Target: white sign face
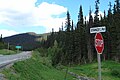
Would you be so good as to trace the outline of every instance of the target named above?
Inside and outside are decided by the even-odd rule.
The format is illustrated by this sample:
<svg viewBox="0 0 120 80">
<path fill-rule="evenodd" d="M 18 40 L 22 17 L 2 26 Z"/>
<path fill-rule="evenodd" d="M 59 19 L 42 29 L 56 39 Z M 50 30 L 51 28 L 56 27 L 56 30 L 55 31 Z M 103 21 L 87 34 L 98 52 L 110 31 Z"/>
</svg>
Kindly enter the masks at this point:
<svg viewBox="0 0 120 80">
<path fill-rule="evenodd" d="M 96 27 L 90 28 L 90 33 L 97 33 L 102 32 L 106 32 L 106 27 L 104 26 L 100 27 Z"/>
</svg>

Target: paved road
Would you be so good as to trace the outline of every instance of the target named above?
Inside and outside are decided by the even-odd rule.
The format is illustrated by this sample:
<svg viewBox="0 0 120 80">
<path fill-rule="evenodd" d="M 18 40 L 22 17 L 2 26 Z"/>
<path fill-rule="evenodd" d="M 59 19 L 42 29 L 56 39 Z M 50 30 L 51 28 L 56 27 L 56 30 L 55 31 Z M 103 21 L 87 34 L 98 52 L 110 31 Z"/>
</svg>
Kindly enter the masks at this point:
<svg viewBox="0 0 120 80">
<path fill-rule="evenodd" d="M 27 59 L 31 57 L 31 53 L 33 52 L 30 51 L 24 51 L 26 52 L 22 52 L 18 54 L 10 55 L 6 55 L 0 56 L 0 68 L 1 68 L 7 65 L 15 62 L 18 61 Z"/>
</svg>

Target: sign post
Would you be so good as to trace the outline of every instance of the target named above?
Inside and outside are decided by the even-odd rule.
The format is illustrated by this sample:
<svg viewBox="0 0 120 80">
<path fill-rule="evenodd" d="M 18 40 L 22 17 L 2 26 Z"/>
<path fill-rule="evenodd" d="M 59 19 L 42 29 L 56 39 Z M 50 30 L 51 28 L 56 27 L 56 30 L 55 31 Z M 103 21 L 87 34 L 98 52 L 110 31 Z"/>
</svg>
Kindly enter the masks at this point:
<svg viewBox="0 0 120 80">
<path fill-rule="evenodd" d="M 97 52 L 98 64 L 98 80 L 101 80 L 101 60 L 100 56 L 102 53 L 104 49 L 104 41 L 101 33 L 99 32 L 106 32 L 106 27 L 104 26 L 100 26 L 102 27 L 96 27 L 90 28 L 90 33 L 96 33 L 95 38 L 95 47 Z"/>
<path fill-rule="evenodd" d="M 19 52 L 19 49 L 23 48 L 20 46 L 16 46 L 17 52 Z"/>
<path fill-rule="evenodd" d="M 100 54 L 102 54 L 104 47 L 104 43 L 103 38 L 101 34 L 102 33 L 96 33 L 95 38 L 95 47 L 97 52 L 98 62 L 98 76 L 99 74 L 98 80 L 101 80 L 101 61 Z"/>
<path fill-rule="evenodd" d="M 98 60 L 98 80 L 101 80 L 101 61 L 100 54 L 97 54 Z"/>
</svg>

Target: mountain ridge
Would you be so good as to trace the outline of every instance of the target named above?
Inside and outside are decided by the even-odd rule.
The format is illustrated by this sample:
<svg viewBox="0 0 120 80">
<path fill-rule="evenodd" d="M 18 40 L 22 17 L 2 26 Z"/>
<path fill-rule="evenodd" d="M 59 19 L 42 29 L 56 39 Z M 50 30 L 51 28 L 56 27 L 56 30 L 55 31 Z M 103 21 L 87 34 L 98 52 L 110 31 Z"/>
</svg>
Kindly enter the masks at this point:
<svg viewBox="0 0 120 80">
<path fill-rule="evenodd" d="M 3 38 L 3 40 L 5 43 L 9 43 L 11 45 L 18 46 L 22 46 L 22 49 L 25 50 L 32 50 L 37 48 L 41 46 L 40 43 L 42 40 L 47 40 L 47 36 L 51 34 L 50 33 L 38 34 L 37 34 L 33 32 L 29 32 L 25 33 L 22 33 L 7 37 Z"/>
</svg>

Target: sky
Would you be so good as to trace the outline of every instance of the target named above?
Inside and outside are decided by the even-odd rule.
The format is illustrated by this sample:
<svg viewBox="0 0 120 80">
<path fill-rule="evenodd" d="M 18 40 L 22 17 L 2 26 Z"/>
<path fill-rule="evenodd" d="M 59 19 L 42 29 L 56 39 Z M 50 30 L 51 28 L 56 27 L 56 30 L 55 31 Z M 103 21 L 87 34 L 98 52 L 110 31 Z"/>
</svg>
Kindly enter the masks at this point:
<svg viewBox="0 0 120 80">
<path fill-rule="evenodd" d="M 32 32 L 34 32 L 38 34 L 47 33 L 52 31 L 52 29 L 53 27 L 55 31 L 58 31 L 62 24 L 62 22 L 65 23 L 66 16 L 66 12 L 69 11 L 71 16 L 71 20 L 75 21 L 74 22 L 74 24 L 76 24 L 78 19 L 78 14 L 80 5 L 82 5 L 83 11 L 84 16 L 86 16 L 88 20 L 88 16 L 90 8 L 91 7 L 92 12 L 94 15 L 95 9 L 95 0 L 0 0 L 0 34 L 2 34 L 4 38 L 5 37 L 21 33 Z M 114 0 L 100 0 L 100 4 L 99 5 L 100 9 L 100 13 L 102 16 L 105 9 L 107 13 L 107 11 L 109 7 L 108 5 L 110 1 L 114 6 Z"/>
</svg>

